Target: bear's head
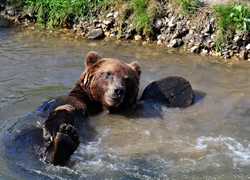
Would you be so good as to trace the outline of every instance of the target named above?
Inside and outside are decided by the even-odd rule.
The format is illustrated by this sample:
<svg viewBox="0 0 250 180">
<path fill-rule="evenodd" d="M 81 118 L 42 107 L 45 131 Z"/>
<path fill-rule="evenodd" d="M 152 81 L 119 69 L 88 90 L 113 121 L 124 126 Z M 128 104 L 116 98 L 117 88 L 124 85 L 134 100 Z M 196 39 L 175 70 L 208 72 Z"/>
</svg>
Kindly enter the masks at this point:
<svg viewBox="0 0 250 180">
<path fill-rule="evenodd" d="M 96 52 L 91 51 L 88 54 L 85 61 L 86 66 L 85 70 L 77 82 L 77 83 L 90 97 L 92 99 L 102 104 L 103 109 L 109 113 L 121 108 L 132 107 L 136 102 L 139 89 L 139 83 L 141 71 L 138 62 L 133 62 L 129 64 L 112 58 L 103 58 L 99 56 Z"/>
</svg>

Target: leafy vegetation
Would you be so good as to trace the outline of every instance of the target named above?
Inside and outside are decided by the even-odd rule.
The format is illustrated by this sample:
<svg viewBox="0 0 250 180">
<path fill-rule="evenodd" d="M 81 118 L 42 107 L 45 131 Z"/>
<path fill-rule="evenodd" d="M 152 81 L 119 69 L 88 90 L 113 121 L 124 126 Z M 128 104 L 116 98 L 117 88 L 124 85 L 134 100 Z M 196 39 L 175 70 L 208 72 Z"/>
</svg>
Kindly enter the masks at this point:
<svg viewBox="0 0 250 180">
<path fill-rule="evenodd" d="M 221 45 L 226 39 L 230 38 L 235 31 L 238 30 L 250 31 L 250 8 L 246 6 L 244 5 L 246 4 L 230 4 L 228 5 L 218 5 L 214 6 L 214 10 L 216 13 L 218 17 L 217 22 L 218 30 L 216 40 L 217 51 Z"/>
<path fill-rule="evenodd" d="M 245 6 L 246 5 L 240 4 L 235 4 L 233 5 L 218 5 L 214 7 L 214 9 L 218 16 L 218 23 L 219 27 L 223 30 L 227 30 L 229 28 L 231 29 L 229 30 L 236 29 L 249 31 L 250 29 L 250 9 Z"/>
</svg>

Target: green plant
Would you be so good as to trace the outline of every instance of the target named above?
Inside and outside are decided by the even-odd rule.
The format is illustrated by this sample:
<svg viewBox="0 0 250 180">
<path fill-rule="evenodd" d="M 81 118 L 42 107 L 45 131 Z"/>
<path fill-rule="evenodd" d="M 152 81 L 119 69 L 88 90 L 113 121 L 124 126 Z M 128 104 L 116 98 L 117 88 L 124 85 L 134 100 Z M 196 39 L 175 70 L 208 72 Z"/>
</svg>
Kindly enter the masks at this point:
<svg viewBox="0 0 250 180">
<path fill-rule="evenodd" d="M 217 20 L 217 24 L 219 28 L 223 31 L 228 29 L 229 28 L 233 28 L 233 29 L 235 28 L 231 26 L 233 25 L 230 17 L 230 13 L 232 12 L 233 8 L 231 5 L 223 5 L 225 6 L 220 5 L 216 5 L 215 7 L 214 5 L 214 10 L 216 13 L 218 17 Z"/>
<path fill-rule="evenodd" d="M 28 8 L 27 9 L 33 8 L 32 9 L 36 12 L 37 20 L 38 24 L 42 27 L 51 28 L 61 27 L 65 21 L 68 15 L 72 14 L 76 16 L 83 17 L 90 17 L 95 13 L 99 13 L 100 9 L 104 7 L 110 3 L 108 0 L 26 0 L 25 3 Z"/>
<path fill-rule="evenodd" d="M 249 31 L 250 29 L 250 9 L 244 5 L 242 4 L 231 4 L 227 5 L 218 5 L 214 7 L 215 12 L 217 13 L 218 19 L 218 25 L 222 30 L 226 30 L 229 28 L 230 30 L 234 30 L 238 29 L 241 30 L 245 30 Z"/>
<path fill-rule="evenodd" d="M 221 50 L 221 46 L 226 39 L 225 40 L 225 35 L 224 37 L 221 31 L 218 31 L 215 38 L 215 46 L 216 50 L 215 48 L 216 52 L 219 52 Z"/>
<path fill-rule="evenodd" d="M 250 31 L 250 9 L 246 6 L 243 4 L 229 4 L 227 5 L 218 5 L 214 6 L 214 10 L 217 15 L 217 26 L 216 45 L 216 49 L 218 50 L 220 49 L 220 45 L 231 37 L 233 33 L 237 30 L 241 30 Z"/>
<path fill-rule="evenodd" d="M 178 5 L 181 11 L 187 14 L 189 14 L 194 15 L 197 11 L 197 10 L 203 6 L 203 3 L 199 0 L 169 0 L 173 3 Z"/>
<path fill-rule="evenodd" d="M 133 21 L 136 27 L 137 31 L 141 32 L 140 31 L 142 30 L 144 35 L 151 31 L 151 27 L 150 25 L 153 14 L 152 12 L 148 11 L 148 6 L 149 0 L 132 0 L 131 2 L 134 10 L 135 16 L 134 20 Z"/>
<path fill-rule="evenodd" d="M 241 30 L 250 30 L 250 9 L 246 8 L 245 7 L 243 4 L 236 4 L 233 9 L 234 11 L 230 13 L 230 16 L 235 23 L 237 28 Z"/>
<path fill-rule="evenodd" d="M 185 12 L 190 14 L 194 14 L 196 13 L 198 9 L 202 7 L 202 3 L 198 0 L 182 0 L 182 2 L 180 6 L 181 9 Z"/>
<path fill-rule="evenodd" d="M 150 34 L 152 31 L 152 26 L 155 16 L 157 13 L 156 8 L 159 3 L 155 0 L 133 0 L 129 1 L 127 0 L 123 0 L 124 4 L 124 12 L 122 12 L 120 13 L 124 15 L 123 16 L 120 20 L 121 22 L 126 21 L 128 21 L 133 24 L 138 34 L 146 35 L 146 36 Z"/>
</svg>

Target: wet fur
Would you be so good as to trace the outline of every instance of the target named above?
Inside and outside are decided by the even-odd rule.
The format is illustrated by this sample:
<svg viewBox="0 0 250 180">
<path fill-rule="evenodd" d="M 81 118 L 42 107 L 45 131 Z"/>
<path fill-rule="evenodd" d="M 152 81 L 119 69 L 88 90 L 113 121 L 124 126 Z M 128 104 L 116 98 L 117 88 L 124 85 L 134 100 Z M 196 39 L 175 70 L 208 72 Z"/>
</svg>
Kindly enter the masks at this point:
<svg viewBox="0 0 250 180">
<path fill-rule="evenodd" d="M 135 62 L 128 64 L 112 58 L 102 58 L 95 52 L 90 52 L 85 59 L 86 69 L 77 81 L 74 89 L 64 98 L 61 101 L 55 109 L 50 112 L 48 117 L 43 126 L 43 136 L 49 143 L 45 153 L 46 161 L 56 165 L 64 164 L 74 152 L 79 144 L 79 137 L 75 127 L 75 118 L 81 117 L 83 118 L 93 114 L 96 114 L 103 110 L 109 113 L 116 112 L 127 107 L 131 107 L 135 105 L 139 89 L 139 81 L 141 72 L 139 64 Z"/>
</svg>

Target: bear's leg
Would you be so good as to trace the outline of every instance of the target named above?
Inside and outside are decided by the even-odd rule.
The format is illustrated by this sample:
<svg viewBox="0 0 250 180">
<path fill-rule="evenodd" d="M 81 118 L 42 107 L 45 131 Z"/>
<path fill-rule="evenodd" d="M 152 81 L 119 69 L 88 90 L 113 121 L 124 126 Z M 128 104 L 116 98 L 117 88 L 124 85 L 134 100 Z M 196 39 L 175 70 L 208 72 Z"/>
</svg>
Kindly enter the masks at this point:
<svg viewBox="0 0 250 180">
<path fill-rule="evenodd" d="M 60 165 L 66 162 L 74 152 L 77 148 L 79 144 L 79 137 L 75 127 L 69 124 L 62 124 L 59 129 L 59 130 L 56 135 L 52 142 L 50 144 L 46 151 L 48 161 L 55 165 Z"/>
</svg>

